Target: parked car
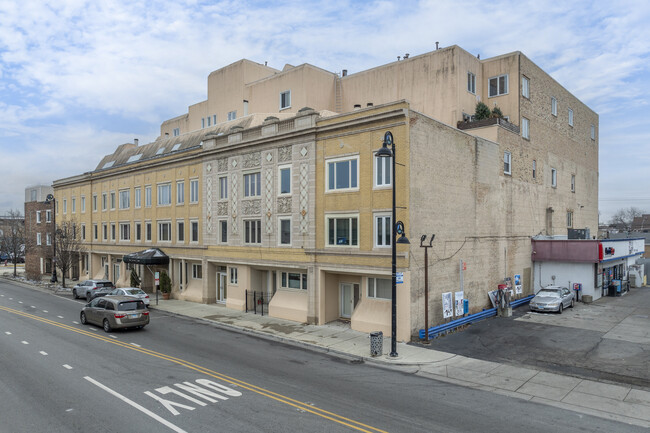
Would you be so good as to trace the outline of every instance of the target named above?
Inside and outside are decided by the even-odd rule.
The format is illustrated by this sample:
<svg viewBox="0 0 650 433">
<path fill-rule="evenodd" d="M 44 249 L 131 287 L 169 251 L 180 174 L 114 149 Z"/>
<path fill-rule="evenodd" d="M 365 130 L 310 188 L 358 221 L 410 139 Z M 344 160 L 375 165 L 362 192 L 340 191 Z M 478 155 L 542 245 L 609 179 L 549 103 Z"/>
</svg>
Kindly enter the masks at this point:
<svg viewBox="0 0 650 433">
<path fill-rule="evenodd" d="M 547 286 L 539 291 L 530 302 L 529 305 L 531 311 L 550 311 L 562 313 L 563 309 L 569 307 L 574 307 L 575 300 L 573 292 L 566 287 L 554 286 Z"/>
<path fill-rule="evenodd" d="M 108 294 L 111 296 L 128 296 L 136 298 L 142 300 L 148 308 L 150 303 L 150 299 L 148 294 L 142 290 L 138 288 L 126 287 L 128 288 L 117 288 L 113 290 Z"/>
<path fill-rule="evenodd" d="M 94 324 L 102 327 L 106 333 L 114 329 L 133 328 L 142 328 L 148 324 L 150 320 L 149 313 L 143 301 L 132 297 L 122 296 L 106 296 L 94 299 L 83 307 L 80 313 L 80 322 L 83 324 Z"/>
<path fill-rule="evenodd" d="M 91 279 L 80 283 L 73 287 L 72 292 L 74 298 L 85 297 L 86 301 L 90 301 L 97 297 L 107 295 L 116 288 L 110 280 L 99 280 Z"/>
</svg>

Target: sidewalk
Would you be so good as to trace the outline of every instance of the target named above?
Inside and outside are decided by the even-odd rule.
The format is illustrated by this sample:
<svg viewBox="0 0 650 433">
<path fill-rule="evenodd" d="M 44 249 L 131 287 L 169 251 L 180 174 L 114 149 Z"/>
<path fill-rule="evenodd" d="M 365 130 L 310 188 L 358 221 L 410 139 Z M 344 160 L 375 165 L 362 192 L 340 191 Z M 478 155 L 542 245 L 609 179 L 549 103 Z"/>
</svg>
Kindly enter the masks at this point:
<svg viewBox="0 0 650 433">
<path fill-rule="evenodd" d="M 227 309 L 224 305 L 214 304 L 208 305 L 176 300 L 159 301 L 158 306 L 153 299 L 150 307 L 157 310 L 207 321 L 221 327 L 251 334 L 339 356 L 346 357 L 390 368 L 396 368 L 437 380 L 558 407 L 577 412 L 650 428 L 650 391 L 630 386 L 583 379 L 551 373 L 529 368 L 516 367 L 500 363 L 480 360 L 445 352 L 428 349 L 402 343 L 397 344 L 398 358 L 387 356 L 390 351 L 390 337 L 385 337 L 383 343 L 383 355 L 371 358 L 369 335 L 349 329 L 345 324 L 332 323 L 325 325 L 305 325 L 285 320 Z"/>
</svg>

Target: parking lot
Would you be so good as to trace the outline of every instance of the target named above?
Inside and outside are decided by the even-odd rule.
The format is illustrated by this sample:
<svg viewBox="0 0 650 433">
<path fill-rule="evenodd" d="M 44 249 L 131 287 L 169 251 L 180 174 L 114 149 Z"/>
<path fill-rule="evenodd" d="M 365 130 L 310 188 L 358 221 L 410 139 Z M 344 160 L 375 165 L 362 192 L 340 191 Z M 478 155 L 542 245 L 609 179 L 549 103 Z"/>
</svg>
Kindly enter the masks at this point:
<svg viewBox="0 0 650 433">
<path fill-rule="evenodd" d="M 455 353 L 474 358 L 520 366 L 526 366 L 558 373 L 574 375 L 580 377 L 614 381 L 650 388 L 650 287 L 644 287 L 632 290 L 624 296 L 602 298 L 591 304 L 577 303 L 575 308 L 565 310 L 562 314 L 530 312 L 526 305 L 515 309 L 511 318 L 492 318 L 473 324 L 461 331 L 433 340 L 430 346 L 432 349 Z"/>
</svg>

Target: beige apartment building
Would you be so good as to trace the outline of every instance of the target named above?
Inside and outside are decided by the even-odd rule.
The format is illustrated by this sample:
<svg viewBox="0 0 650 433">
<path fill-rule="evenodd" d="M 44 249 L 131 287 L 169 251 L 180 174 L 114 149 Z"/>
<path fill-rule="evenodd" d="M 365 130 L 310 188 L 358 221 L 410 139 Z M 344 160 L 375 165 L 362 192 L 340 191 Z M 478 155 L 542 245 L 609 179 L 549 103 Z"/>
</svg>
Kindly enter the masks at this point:
<svg viewBox="0 0 650 433">
<path fill-rule="evenodd" d="M 531 237 L 566 235 L 568 228 L 587 228 L 597 233 L 598 160 L 598 116 L 519 52 L 483 60 L 453 46 L 353 74 L 328 72 L 310 65 L 287 66 L 281 71 L 243 59 L 208 76 L 208 99 L 188 107 L 188 113 L 161 123 L 161 136 L 151 144 L 123 144 L 90 172 L 54 182 L 58 219 L 74 218 L 82 225 L 87 251 L 80 264 L 81 278 L 109 277 L 122 287 L 129 284 L 127 265 L 121 262 L 124 255 L 152 247 L 161 249 L 171 260 L 166 268 L 173 280 L 173 298 L 206 303 L 222 303 L 228 308 L 245 310 L 247 293 L 264 293 L 269 299 L 269 315 L 316 325 L 342 319 L 358 330 L 390 332 L 392 187 L 396 179 L 397 219 L 404 223 L 411 245 L 398 245 L 398 272 L 403 272 L 403 282 L 398 285 L 398 339 L 408 340 L 424 327 L 424 250 L 418 241 L 422 235 L 436 234 L 429 253 L 429 324 L 440 324 L 456 314 L 443 311 L 443 294 L 461 292 L 472 314 L 490 305 L 487 293 L 506 279 L 520 278 L 523 296 L 532 293 Z M 389 161 L 375 157 L 385 132 L 392 131 L 396 145 L 396 173 L 392 173 Z M 506 118 L 470 121 L 478 100 L 500 108 Z M 149 270 L 138 267 L 148 288 L 152 283 Z"/>
</svg>

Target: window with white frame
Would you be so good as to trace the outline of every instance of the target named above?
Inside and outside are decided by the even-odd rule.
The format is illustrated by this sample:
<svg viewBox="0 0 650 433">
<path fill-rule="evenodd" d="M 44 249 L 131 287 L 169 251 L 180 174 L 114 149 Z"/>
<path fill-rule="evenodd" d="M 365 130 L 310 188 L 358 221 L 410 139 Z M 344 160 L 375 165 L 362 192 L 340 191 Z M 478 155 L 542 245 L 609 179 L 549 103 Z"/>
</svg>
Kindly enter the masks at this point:
<svg viewBox="0 0 650 433">
<path fill-rule="evenodd" d="M 388 278 L 381 278 L 367 277 L 367 297 L 370 298 L 381 299 L 385 299 L 389 300 L 392 299 L 392 279 Z"/>
<path fill-rule="evenodd" d="M 93 224 L 93 238 L 94 240 L 98 240 L 98 224 L 94 223 L 96 224 Z"/>
<path fill-rule="evenodd" d="M 113 210 L 115 209 L 116 205 L 116 196 L 115 192 L 110 192 L 110 209 Z"/>
<path fill-rule="evenodd" d="M 183 220 L 178 220 L 177 223 L 177 242 L 181 243 L 185 241 L 184 237 L 185 233 L 184 222 Z"/>
<path fill-rule="evenodd" d="M 230 283 L 233 284 L 238 284 L 238 268 L 235 267 L 231 267 L 230 270 Z"/>
<path fill-rule="evenodd" d="M 31 200 L 29 201 L 36 201 L 37 199 L 37 190 L 34 189 L 30 191 L 30 196 Z"/>
<path fill-rule="evenodd" d="M 285 166 L 280 166 L 278 175 L 279 179 L 279 195 L 287 195 L 291 194 L 291 168 L 290 164 Z"/>
<path fill-rule="evenodd" d="M 526 98 L 530 98 L 529 91 L 529 80 L 527 77 L 523 76 L 522 77 L 522 96 Z"/>
<path fill-rule="evenodd" d="M 221 177 L 219 177 L 219 200 L 223 200 L 228 198 L 228 178 L 225 176 Z"/>
<path fill-rule="evenodd" d="M 358 189 L 358 156 L 353 157 L 339 158 L 326 161 L 327 168 L 326 172 L 327 180 L 327 191 L 332 191 L 351 190 Z"/>
<path fill-rule="evenodd" d="M 180 128 L 174 128 L 173 131 L 173 136 L 179 136 L 180 134 Z"/>
<path fill-rule="evenodd" d="M 528 139 L 530 138 L 529 131 L 529 119 L 522 117 L 522 127 L 521 129 L 523 138 Z"/>
<path fill-rule="evenodd" d="M 114 269 L 114 279 L 115 281 L 119 280 L 120 276 L 120 263 L 116 263 L 113 265 Z"/>
<path fill-rule="evenodd" d="M 307 273 L 289 272 L 280 272 L 280 287 L 287 289 L 294 289 L 307 290 Z"/>
<path fill-rule="evenodd" d="M 505 74 L 489 78 L 489 97 L 504 95 L 508 93 L 508 74 Z"/>
<path fill-rule="evenodd" d="M 536 179 L 536 168 L 537 170 L 536 164 L 536 160 L 533 160 L 532 163 L 532 178 L 535 179 Z"/>
<path fill-rule="evenodd" d="M 41 223 L 41 211 L 36 211 L 36 223 L 39 224 Z"/>
<path fill-rule="evenodd" d="M 252 173 L 244 174 L 244 196 L 246 197 L 261 196 L 261 191 L 260 172 L 255 172 L 257 173 Z"/>
<path fill-rule="evenodd" d="M 108 239 L 108 227 L 107 223 L 103 223 L 102 226 L 102 239 L 105 241 L 109 240 Z"/>
<path fill-rule="evenodd" d="M 228 234 L 227 229 L 228 225 L 226 220 L 221 220 L 220 222 L 219 220 L 220 232 L 220 242 L 223 243 L 227 243 L 228 241 Z"/>
<path fill-rule="evenodd" d="M 195 243 L 199 241 L 199 222 L 195 220 L 194 221 L 190 221 L 190 242 L 191 242 Z"/>
<path fill-rule="evenodd" d="M 213 116 L 213 124 L 216 125 L 217 123 L 217 116 L 215 113 Z"/>
<path fill-rule="evenodd" d="M 42 237 L 41 233 L 37 233 L 36 236 L 36 243 L 37 245 L 41 245 L 42 244 L 41 237 Z"/>
<path fill-rule="evenodd" d="M 76 213 L 76 198 L 73 197 L 71 200 L 72 213 Z"/>
<path fill-rule="evenodd" d="M 590 128 L 590 132 L 591 140 L 595 140 L 595 126 L 593 123 Z"/>
<path fill-rule="evenodd" d="M 192 204 L 198 203 L 199 199 L 199 183 L 198 179 L 192 179 L 194 180 L 190 180 L 190 203 L 194 203 Z"/>
<path fill-rule="evenodd" d="M 205 118 L 202 118 L 201 121 L 201 127 L 202 129 L 205 128 Z"/>
<path fill-rule="evenodd" d="M 329 246 L 358 246 L 358 216 L 327 216 L 327 237 Z"/>
<path fill-rule="evenodd" d="M 384 187 L 392 185 L 392 157 L 377 157 L 375 153 L 374 162 L 374 168 L 375 172 L 374 181 L 374 187 Z"/>
<path fill-rule="evenodd" d="M 102 211 L 108 210 L 107 209 L 108 207 L 107 202 L 107 193 L 102 193 Z"/>
<path fill-rule="evenodd" d="M 110 225 L 111 233 L 111 240 L 114 241 L 116 240 L 116 227 L 115 223 L 111 223 Z"/>
<path fill-rule="evenodd" d="M 572 228 L 573 226 L 573 212 L 571 211 L 567 211 L 567 226 L 568 228 Z"/>
<path fill-rule="evenodd" d="M 122 209 L 128 209 L 130 206 L 130 190 L 122 190 L 120 191 L 119 192 L 119 208 Z"/>
<path fill-rule="evenodd" d="M 140 224 L 139 222 L 134 224 L 135 232 L 135 240 L 137 241 L 141 241 L 142 237 L 141 222 Z"/>
<path fill-rule="evenodd" d="M 64 199 L 63 202 L 63 213 L 66 214 L 67 212 L 67 199 Z"/>
<path fill-rule="evenodd" d="M 138 187 L 134 189 L 134 204 L 135 208 L 140 208 L 141 206 L 141 189 L 142 188 Z"/>
<path fill-rule="evenodd" d="M 92 206 L 93 212 L 96 212 L 97 210 L 97 194 L 93 194 L 92 199 Z"/>
<path fill-rule="evenodd" d="M 477 93 L 476 92 L 476 76 L 473 72 L 468 72 L 467 75 L 467 91 L 473 94 Z"/>
<path fill-rule="evenodd" d="M 573 114 L 573 110 L 572 109 L 568 109 L 568 124 L 571 126 L 575 125 L 574 124 Z"/>
<path fill-rule="evenodd" d="M 46 210 L 46 223 L 51 223 L 52 221 L 52 214 L 51 210 Z"/>
<path fill-rule="evenodd" d="M 145 225 L 145 231 L 146 241 L 151 242 L 152 240 L 152 223 L 150 222 L 146 222 Z"/>
<path fill-rule="evenodd" d="M 280 109 L 290 108 L 291 104 L 291 92 L 292 91 L 288 90 L 280 93 Z"/>
<path fill-rule="evenodd" d="M 145 186 L 145 206 L 147 207 L 151 207 L 152 203 L 152 190 L 151 186 Z"/>
<path fill-rule="evenodd" d="M 245 220 L 244 223 L 244 228 L 245 240 L 244 238 L 246 244 L 261 244 L 261 220 Z"/>
<path fill-rule="evenodd" d="M 504 161 L 504 174 L 511 175 L 511 153 L 505 150 L 503 159 Z"/>
<path fill-rule="evenodd" d="M 51 246 L 52 242 L 51 244 L 51 233 L 47 232 L 49 233 L 46 233 L 46 245 Z"/>
<path fill-rule="evenodd" d="M 551 113 L 553 116 L 557 116 L 557 100 L 555 97 L 551 97 Z"/>
<path fill-rule="evenodd" d="M 279 236 L 279 245 L 290 246 L 291 244 L 291 217 L 283 217 L 279 219 L 279 226 L 278 230 Z"/>
<path fill-rule="evenodd" d="M 85 196 L 81 196 L 81 212 L 84 213 L 85 213 L 86 209 L 86 203 Z"/>
<path fill-rule="evenodd" d="M 573 173 L 571 176 L 571 192 L 575 192 L 575 176 Z"/>
<path fill-rule="evenodd" d="M 119 224 L 120 236 L 120 241 L 129 241 L 130 239 L 130 223 L 121 223 Z"/>
<path fill-rule="evenodd" d="M 177 190 L 176 196 L 177 198 L 177 204 L 183 204 L 184 202 L 184 181 L 178 181 L 176 182 Z"/>
<path fill-rule="evenodd" d="M 171 186 L 170 182 L 165 184 L 161 184 L 157 186 L 157 204 L 160 206 L 171 205 Z"/>
<path fill-rule="evenodd" d="M 81 239 L 84 240 L 86 239 L 86 228 L 85 224 L 81 224 Z"/>
<path fill-rule="evenodd" d="M 391 215 L 389 214 L 376 214 L 375 217 L 374 243 L 375 247 L 383 248 L 384 247 L 391 247 L 392 234 Z"/>
<path fill-rule="evenodd" d="M 172 240 L 171 237 L 171 222 L 167 221 L 165 222 L 158 222 L 158 241 L 165 242 L 169 242 Z"/>
<path fill-rule="evenodd" d="M 210 127 L 211 125 L 211 120 L 212 120 L 210 116 L 208 116 L 207 119 L 207 126 Z"/>
<path fill-rule="evenodd" d="M 228 121 L 235 120 L 237 116 L 237 113 L 235 109 L 234 111 L 232 111 L 228 112 L 227 117 L 227 119 Z"/>
<path fill-rule="evenodd" d="M 555 188 L 557 185 L 557 171 L 555 168 L 551 168 L 551 186 Z"/>
<path fill-rule="evenodd" d="M 202 279 L 202 265 L 200 264 L 192 264 L 192 278 L 195 279 Z"/>
</svg>

